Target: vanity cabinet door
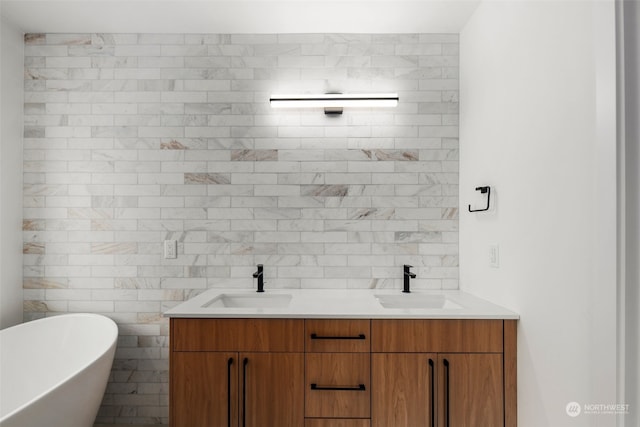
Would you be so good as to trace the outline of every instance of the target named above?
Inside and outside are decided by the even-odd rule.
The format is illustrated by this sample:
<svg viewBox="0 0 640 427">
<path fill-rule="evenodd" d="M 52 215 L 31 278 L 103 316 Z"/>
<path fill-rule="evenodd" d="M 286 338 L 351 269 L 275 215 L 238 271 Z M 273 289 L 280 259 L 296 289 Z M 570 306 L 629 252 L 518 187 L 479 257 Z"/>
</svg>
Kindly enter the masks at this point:
<svg viewBox="0 0 640 427">
<path fill-rule="evenodd" d="M 240 388 L 239 405 L 240 427 L 303 427 L 304 423 L 304 353 L 240 353 Z"/>
<path fill-rule="evenodd" d="M 400 353 L 379 353 L 372 355 L 372 427 L 497 427 L 504 426 L 503 381 L 502 354 L 462 353 L 450 354 Z"/>
<path fill-rule="evenodd" d="M 503 354 L 485 354 L 481 353 L 467 354 L 438 354 L 438 427 L 495 427 L 504 425 L 503 364 Z"/>
<path fill-rule="evenodd" d="M 436 427 L 436 412 L 437 374 L 436 367 L 437 355 L 420 353 L 378 353 L 372 355 L 372 427 Z"/>
<path fill-rule="evenodd" d="M 238 383 L 239 361 L 237 353 L 189 352 L 173 352 L 171 362 L 171 388 L 170 392 L 171 404 L 170 418 L 172 427 L 238 427 Z"/>
</svg>

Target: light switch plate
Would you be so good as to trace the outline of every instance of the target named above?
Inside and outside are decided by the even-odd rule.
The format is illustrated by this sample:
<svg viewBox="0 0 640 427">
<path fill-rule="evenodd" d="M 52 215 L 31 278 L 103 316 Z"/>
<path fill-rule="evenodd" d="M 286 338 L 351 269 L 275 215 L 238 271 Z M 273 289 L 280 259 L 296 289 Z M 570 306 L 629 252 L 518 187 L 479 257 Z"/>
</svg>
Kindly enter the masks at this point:
<svg viewBox="0 0 640 427">
<path fill-rule="evenodd" d="M 176 259 L 177 257 L 177 241 L 175 240 L 165 240 L 164 243 L 164 258 L 167 259 Z"/>
</svg>

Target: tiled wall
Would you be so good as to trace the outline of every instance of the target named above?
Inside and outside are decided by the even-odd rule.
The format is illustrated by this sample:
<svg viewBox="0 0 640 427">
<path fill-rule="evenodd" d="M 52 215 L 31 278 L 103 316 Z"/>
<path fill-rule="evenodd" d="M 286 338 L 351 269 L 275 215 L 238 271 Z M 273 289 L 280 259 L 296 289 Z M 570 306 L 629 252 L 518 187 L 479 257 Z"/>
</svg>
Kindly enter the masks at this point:
<svg viewBox="0 0 640 427">
<path fill-rule="evenodd" d="M 405 262 L 416 266 L 415 288 L 458 288 L 458 35 L 429 34 L 385 35 L 238 35 L 30 34 L 25 37 L 24 222 L 24 307 L 26 320 L 63 312 L 98 312 L 117 320 L 121 339 L 99 422 L 154 424 L 167 423 L 168 325 L 161 312 L 205 289 L 217 286 L 251 287 L 256 263 L 265 264 L 266 287 L 341 288 L 401 287 L 401 267 Z M 348 110 L 340 117 L 327 117 L 320 111 L 271 110 L 267 100 L 271 93 L 326 92 L 398 92 L 401 101 L 396 109 Z M 177 239 L 179 258 L 163 259 L 162 240 Z"/>
</svg>

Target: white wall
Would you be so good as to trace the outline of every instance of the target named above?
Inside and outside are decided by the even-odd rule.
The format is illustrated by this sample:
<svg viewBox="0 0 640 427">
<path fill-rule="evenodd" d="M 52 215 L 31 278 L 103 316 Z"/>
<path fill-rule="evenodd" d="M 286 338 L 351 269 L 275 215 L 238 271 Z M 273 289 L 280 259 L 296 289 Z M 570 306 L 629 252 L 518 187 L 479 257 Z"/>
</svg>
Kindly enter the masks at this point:
<svg viewBox="0 0 640 427">
<path fill-rule="evenodd" d="M 640 305 L 640 227 L 640 125 L 638 119 L 640 115 L 640 46 L 640 4 L 635 1 L 624 1 L 623 5 L 624 17 L 624 66 L 625 125 L 626 155 L 625 175 L 626 199 L 626 220 L 624 225 L 626 240 L 626 267 L 625 271 L 626 285 L 625 293 L 626 311 L 626 326 L 625 349 L 626 369 L 625 400 L 630 406 L 630 414 L 627 425 L 635 426 L 640 424 L 640 373 L 638 365 L 640 358 L 640 315 L 637 310 Z"/>
<path fill-rule="evenodd" d="M 0 329 L 22 322 L 22 166 L 22 137 L 23 125 L 22 121 L 23 99 L 23 63 L 24 53 L 22 32 L 2 20 L 1 25 L 0 76 L 0 235 Z"/>
<path fill-rule="evenodd" d="M 510 2 L 484 1 L 461 33 L 460 187 L 461 207 L 476 199 L 475 186 L 492 185 L 494 208 L 487 214 L 460 214 L 460 288 L 504 305 L 520 313 L 518 345 L 518 406 L 520 427 L 559 426 L 614 426 L 611 416 L 582 414 L 572 419 L 566 412 L 566 403 L 616 403 L 616 339 L 615 72 L 615 48 L 613 2 Z M 490 243 L 500 245 L 500 268 L 489 268 L 487 254 Z"/>
</svg>

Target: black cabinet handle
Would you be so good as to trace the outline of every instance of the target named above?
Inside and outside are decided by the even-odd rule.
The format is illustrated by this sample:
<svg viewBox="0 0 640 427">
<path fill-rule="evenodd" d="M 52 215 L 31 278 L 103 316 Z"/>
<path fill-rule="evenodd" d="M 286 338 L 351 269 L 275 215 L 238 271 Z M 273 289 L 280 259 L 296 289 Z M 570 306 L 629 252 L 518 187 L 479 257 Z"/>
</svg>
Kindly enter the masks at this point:
<svg viewBox="0 0 640 427">
<path fill-rule="evenodd" d="M 244 357 L 243 362 L 243 380 L 242 401 L 242 423 L 243 427 L 246 427 L 246 375 L 247 365 L 249 361 L 249 359 Z"/>
<path fill-rule="evenodd" d="M 314 340 L 362 340 L 366 339 L 366 338 L 365 334 L 360 334 L 356 336 L 318 336 L 317 334 L 313 333 L 311 335 L 311 339 Z"/>
<path fill-rule="evenodd" d="M 231 368 L 233 364 L 233 358 L 229 358 L 228 361 L 228 365 L 227 369 L 228 373 L 228 394 L 227 403 L 228 409 L 227 407 L 228 417 L 228 427 L 231 427 L 232 422 L 231 419 L 231 380 L 232 370 Z"/>
<path fill-rule="evenodd" d="M 361 384 L 354 386 L 320 386 L 314 383 L 310 386 L 311 390 L 318 390 L 323 391 L 321 390 L 338 391 L 365 391 L 366 389 L 365 384 Z"/>
<path fill-rule="evenodd" d="M 430 427 L 435 427 L 435 382 L 434 361 L 431 359 L 428 360 L 429 365 L 430 379 Z"/>
<path fill-rule="evenodd" d="M 445 410 L 446 414 L 445 417 L 446 427 L 450 427 L 450 401 L 449 378 L 449 363 L 447 359 L 443 359 L 443 363 L 445 368 L 445 389 L 446 387 L 445 396 Z"/>
</svg>

